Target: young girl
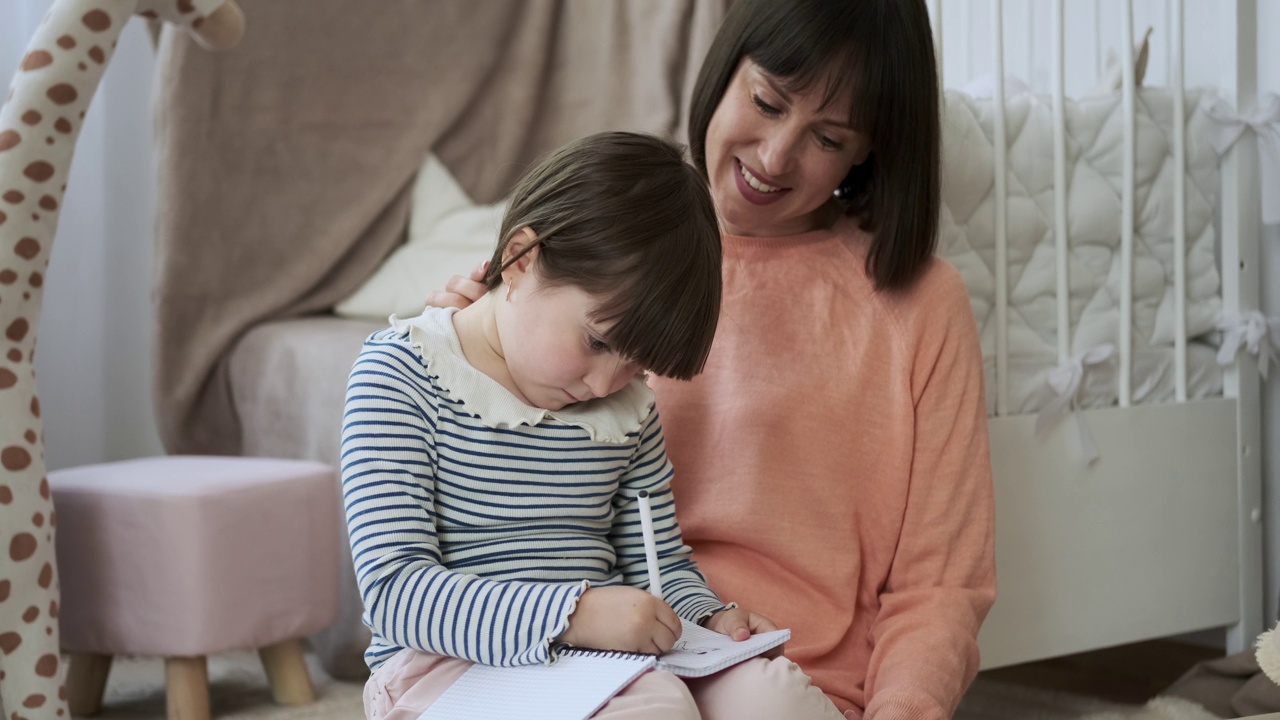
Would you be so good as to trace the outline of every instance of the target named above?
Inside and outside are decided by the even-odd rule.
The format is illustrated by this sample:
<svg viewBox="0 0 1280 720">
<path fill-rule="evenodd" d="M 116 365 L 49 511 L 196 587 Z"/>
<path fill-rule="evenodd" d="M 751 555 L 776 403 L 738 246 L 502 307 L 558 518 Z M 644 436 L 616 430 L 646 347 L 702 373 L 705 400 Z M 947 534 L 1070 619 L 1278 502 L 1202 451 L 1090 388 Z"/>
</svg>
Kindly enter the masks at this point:
<svg viewBox="0 0 1280 720">
<path fill-rule="evenodd" d="M 923 0 L 736 0 L 702 65 L 689 114 L 693 161 L 706 174 L 723 228 L 724 318 L 703 374 L 688 384 L 652 378 L 678 477 L 673 487 L 684 537 L 715 588 L 791 628 L 788 655 L 828 694 L 830 711 L 865 720 L 949 719 L 979 666 L 977 632 L 995 597 L 993 495 L 979 341 L 965 286 L 955 269 L 933 256 L 939 208 L 939 94 L 928 14 Z M 477 295 L 474 279 L 456 278 L 428 303 L 465 305 Z"/>
<path fill-rule="evenodd" d="M 740 640 L 775 626 L 765 618 L 724 603 L 706 585 L 676 527 L 669 485 L 672 475 L 654 402 L 641 372 L 688 380 L 702 370 L 716 329 L 721 295 L 719 231 L 705 181 L 669 142 L 637 134 L 607 133 L 574 143 L 548 157 L 516 186 L 484 283 L 490 291 L 466 310 L 431 310 L 370 336 L 351 373 L 343 425 L 342 470 L 345 504 L 356 572 L 373 638 L 365 657 L 373 672 L 364 697 L 369 718 L 416 718 L 472 663 L 508 666 L 548 662 L 553 642 L 656 654 L 674 646 L 683 617 Z M 701 712 L 683 683 L 668 673 L 647 674 L 600 711 L 597 717 L 746 717 L 789 682 L 809 691 L 802 675 L 768 670 L 768 661 L 758 660 L 724 671 L 746 675 L 755 690 Z M 665 597 L 649 595 L 636 494 L 649 491 Z"/>
</svg>

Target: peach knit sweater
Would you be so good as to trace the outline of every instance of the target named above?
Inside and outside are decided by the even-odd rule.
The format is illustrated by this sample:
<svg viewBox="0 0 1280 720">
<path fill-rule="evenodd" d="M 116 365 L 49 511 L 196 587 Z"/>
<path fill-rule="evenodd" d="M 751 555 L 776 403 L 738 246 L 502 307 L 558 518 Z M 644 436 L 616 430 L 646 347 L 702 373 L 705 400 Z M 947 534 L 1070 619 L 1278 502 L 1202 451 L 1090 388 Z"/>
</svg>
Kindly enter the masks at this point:
<svg viewBox="0 0 1280 720">
<path fill-rule="evenodd" d="M 684 536 L 716 592 L 793 630 L 787 651 L 839 707 L 869 718 L 948 718 L 979 667 L 976 633 L 994 599 L 993 495 L 979 342 L 965 287 L 954 267 L 935 259 L 909 292 L 876 293 L 863 268 L 868 237 L 846 219 L 832 229 L 779 238 L 724 237 L 724 307 L 706 372 L 690 383 L 654 379 L 670 457 L 675 462 L 677 514 Z"/>
</svg>

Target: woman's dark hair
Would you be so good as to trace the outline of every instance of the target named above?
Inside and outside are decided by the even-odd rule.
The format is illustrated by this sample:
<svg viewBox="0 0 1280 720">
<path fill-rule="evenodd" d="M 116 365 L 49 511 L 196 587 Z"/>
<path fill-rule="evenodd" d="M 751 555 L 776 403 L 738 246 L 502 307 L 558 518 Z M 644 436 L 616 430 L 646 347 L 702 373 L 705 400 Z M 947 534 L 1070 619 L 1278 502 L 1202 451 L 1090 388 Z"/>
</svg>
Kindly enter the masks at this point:
<svg viewBox="0 0 1280 720">
<path fill-rule="evenodd" d="M 737 0 L 727 15 L 703 63 L 691 103 L 689 136 L 693 162 L 706 175 L 706 135 L 711 119 L 744 57 L 775 77 L 790 92 L 802 92 L 823 81 L 823 103 L 850 102 L 850 125 L 869 137 L 872 151 L 863 163 L 852 168 L 838 189 L 839 198 L 873 237 L 865 268 L 880 290 L 906 289 L 923 271 L 936 249 L 940 183 L 940 129 L 938 80 L 928 14 L 924 0 Z"/>
<path fill-rule="evenodd" d="M 668 141 L 637 133 L 607 132 L 580 139 L 548 155 L 517 183 L 501 226 L 500 238 L 483 281 L 490 291 L 502 284 L 502 272 L 532 247 L 540 248 L 535 269 L 541 282 L 549 286 L 574 286 L 599 301 L 589 319 L 609 327 L 601 339 L 613 350 L 661 376 L 689 379 L 701 372 L 711 348 L 719 314 L 721 294 L 721 249 L 718 222 L 705 177 L 684 160 L 682 147 Z M 531 228 L 536 239 L 503 262 L 508 243 L 525 227 Z"/>
</svg>

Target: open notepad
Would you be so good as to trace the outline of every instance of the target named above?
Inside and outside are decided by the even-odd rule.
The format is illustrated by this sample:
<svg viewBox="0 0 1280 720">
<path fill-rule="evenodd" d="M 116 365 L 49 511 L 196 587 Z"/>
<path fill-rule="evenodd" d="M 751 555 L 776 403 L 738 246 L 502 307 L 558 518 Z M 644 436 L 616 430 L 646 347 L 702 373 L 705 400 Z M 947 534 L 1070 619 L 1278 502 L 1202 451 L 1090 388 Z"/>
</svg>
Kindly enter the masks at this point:
<svg viewBox="0 0 1280 720">
<path fill-rule="evenodd" d="M 612 697 L 647 670 L 653 668 L 669 671 L 683 677 L 700 677 L 714 673 L 772 649 L 790 639 L 790 630 L 762 633 L 740 642 L 682 619 L 682 636 L 673 649 L 661 656 L 574 648 L 562 649 L 555 664 L 506 668 L 474 664 L 420 716 L 420 720 L 489 720 L 502 717 L 517 717 L 529 720 L 580 720 L 591 716 Z"/>
</svg>

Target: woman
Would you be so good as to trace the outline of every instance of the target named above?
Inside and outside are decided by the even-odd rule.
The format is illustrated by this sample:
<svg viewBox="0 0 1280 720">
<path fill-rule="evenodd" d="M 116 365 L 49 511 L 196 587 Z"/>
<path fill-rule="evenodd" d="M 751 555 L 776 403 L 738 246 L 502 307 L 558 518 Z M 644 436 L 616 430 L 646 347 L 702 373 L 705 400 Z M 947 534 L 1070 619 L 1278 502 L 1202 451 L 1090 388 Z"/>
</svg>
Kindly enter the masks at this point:
<svg viewBox="0 0 1280 720">
<path fill-rule="evenodd" d="M 742 0 L 733 6 L 702 67 L 691 108 L 690 141 L 694 162 L 707 176 L 724 232 L 724 291 L 719 329 L 704 374 L 689 383 L 652 378 L 676 475 L 673 487 L 684 537 L 719 597 L 742 603 L 794 632 L 786 651 L 842 714 L 870 719 L 950 717 L 978 667 L 977 632 L 994 599 L 993 502 L 979 341 L 965 288 L 956 270 L 934 256 L 939 198 L 939 119 L 937 74 L 924 0 Z M 453 279 L 429 304 L 461 306 L 484 294 L 475 277 Z"/>
</svg>

